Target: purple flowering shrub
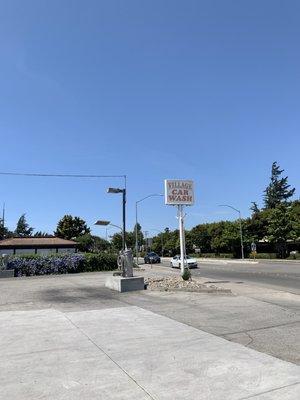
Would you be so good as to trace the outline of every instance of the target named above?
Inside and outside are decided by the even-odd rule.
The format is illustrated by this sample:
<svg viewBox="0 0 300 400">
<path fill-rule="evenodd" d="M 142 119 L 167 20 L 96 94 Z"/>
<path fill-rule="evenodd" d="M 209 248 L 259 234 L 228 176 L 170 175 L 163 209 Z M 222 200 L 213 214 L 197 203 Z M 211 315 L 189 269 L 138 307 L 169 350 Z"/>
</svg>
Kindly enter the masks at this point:
<svg viewBox="0 0 300 400">
<path fill-rule="evenodd" d="M 112 270 L 117 268 L 116 257 L 115 255 L 103 254 L 102 253 L 96 254 L 78 254 L 64 254 L 44 256 L 34 255 L 18 256 L 14 256 L 9 259 L 7 265 L 7 269 L 14 269 L 15 273 L 15 276 L 29 276 L 40 275 L 59 274 L 94 271 Z"/>
<path fill-rule="evenodd" d="M 49 256 L 27 257 L 20 257 L 16 256 L 11 258 L 8 262 L 7 269 L 15 269 L 15 276 L 28 276 L 39 275 L 60 274 L 76 272 L 84 261 L 84 256 L 80 254 L 64 254 L 57 256 Z"/>
</svg>

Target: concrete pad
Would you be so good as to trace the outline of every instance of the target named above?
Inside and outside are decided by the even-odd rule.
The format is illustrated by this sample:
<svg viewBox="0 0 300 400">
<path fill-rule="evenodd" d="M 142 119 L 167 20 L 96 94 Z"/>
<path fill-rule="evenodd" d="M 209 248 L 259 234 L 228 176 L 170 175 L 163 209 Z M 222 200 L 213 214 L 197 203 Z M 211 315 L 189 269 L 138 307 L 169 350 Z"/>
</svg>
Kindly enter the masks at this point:
<svg viewBox="0 0 300 400">
<path fill-rule="evenodd" d="M 278 349 L 281 349 L 281 355 L 285 360 L 289 360 L 300 365 L 300 323 L 298 322 L 274 327 L 255 330 L 248 330 L 247 332 L 235 333 L 237 334 L 224 335 L 225 338 L 232 341 L 246 345 L 259 351 L 266 352 L 271 355 L 275 355 L 278 353 Z M 286 343 L 293 343 L 293 346 L 282 345 Z M 269 340 L 271 336 L 273 340 Z"/>
<path fill-rule="evenodd" d="M 15 312 L 8 312 L 0 313 L 1 361 L 0 388 L 0 399 L 7 400 L 33 400 L 37 399 L 62 400 L 87 400 L 94 399 L 113 400 L 117 399 L 122 400 L 144 400 L 149 399 L 148 394 L 111 360 L 106 354 L 101 351 L 61 313 L 53 310 L 43 310 L 45 311 Z"/>
<path fill-rule="evenodd" d="M 124 292 L 135 291 L 144 290 L 144 277 L 129 277 L 115 276 L 111 276 L 106 278 L 105 287 L 120 292 Z"/>
<path fill-rule="evenodd" d="M 274 390 L 272 390 L 266 393 L 261 394 L 257 396 L 248 397 L 244 400 L 248 399 L 251 400 L 296 400 L 300 398 L 300 384 L 294 384 L 296 385 L 291 385 L 286 387 Z"/>
<path fill-rule="evenodd" d="M 300 382 L 300 368 L 294 365 L 244 347 L 169 319 L 135 307 L 117 309 L 72 313 L 68 313 L 68 318 L 95 343 L 101 348 L 155 399 L 188 399 L 223 400 L 225 395 L 229 400 L 242 399 Z"/>
</svg>

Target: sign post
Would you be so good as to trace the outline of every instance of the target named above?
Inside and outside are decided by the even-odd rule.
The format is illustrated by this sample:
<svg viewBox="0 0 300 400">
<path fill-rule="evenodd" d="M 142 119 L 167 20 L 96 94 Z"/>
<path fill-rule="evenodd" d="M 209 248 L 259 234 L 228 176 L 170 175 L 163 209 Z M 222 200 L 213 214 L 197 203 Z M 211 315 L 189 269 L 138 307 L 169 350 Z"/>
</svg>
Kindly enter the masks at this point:
<svg viewBox="0 0 300 400">
<path fill-rule="evenodd" d="M 254 261 L 257 253 L 257 249 L 256 244 L 257 243 L 253 242 L 251 244 L 251 251 L 253 255 Z"/>
<path fill-rule="evenodd" d="M 180 244 L 180 259 L 181 273 L 184 273 L 185 265 L 186 252 L 185 245 L 185 241 L 184 222 L 184 216 L 183 205 L 178 205 L 178 214 L 179 224 Z"/>
<path fill-rule="evenodd" d="M 174 180 L 165 180 L 165 204 L 170 205 L 177 206 L 178 210 L 179 229 L 180 239 L 180 263 L 182 275 L 184 273 L 186 261 L 185 233 L 184 232 L 184 219 L 185 217 L 183 205 L 190 206 L 194 204 L 194 185 L 193 181 L 189 180 Z"/>
</svg>

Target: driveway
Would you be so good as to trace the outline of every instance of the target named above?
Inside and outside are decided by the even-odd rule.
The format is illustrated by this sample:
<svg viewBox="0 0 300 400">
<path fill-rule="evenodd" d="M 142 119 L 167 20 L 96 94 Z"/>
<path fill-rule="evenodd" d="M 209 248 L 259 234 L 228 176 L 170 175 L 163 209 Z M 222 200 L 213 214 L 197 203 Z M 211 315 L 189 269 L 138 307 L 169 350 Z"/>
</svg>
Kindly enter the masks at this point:
<svg viewBox="0 0 300 400">
<path fill-rule="evenodd" d="M 298 399 L 300 375 L 297 340 L 295 328 L 299 322 L 299 314 L 293 310 L 237 293 L 226 295 L 187 293 L 155 292 L 145 291 L 120 294 L 105 288 L 104 283 L 108 273 L 79 274 L 12 279 L 3 279 L 0 283 L 0 333 L 1 337 L 0 352 L 2 366 L 0 392 L 0 398 L 5 400 L 66 399 L 178 399 L 210 399 L 215 400 L 227 398 L 231 400 L 254 399 Z M 167 271 L 163 267 L 146 267 L 140 274 L 151 276 L 162 276 L 167 273 L 176 275 L 180 271 Z"/>
</svg>

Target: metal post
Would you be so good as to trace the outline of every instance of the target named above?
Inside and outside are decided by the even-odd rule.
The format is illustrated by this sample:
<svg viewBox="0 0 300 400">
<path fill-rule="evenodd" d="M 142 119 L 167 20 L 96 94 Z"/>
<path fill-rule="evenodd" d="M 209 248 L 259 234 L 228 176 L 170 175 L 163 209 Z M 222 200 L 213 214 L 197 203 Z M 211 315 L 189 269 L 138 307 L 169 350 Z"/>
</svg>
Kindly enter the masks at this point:
<svg viewBox="0 0 300 400">
<path fill-rule="evenodd" d="M 139 261 L 139 253 L 138 236 L 138 231 L 137 227 L 138 221 L 138 212 L 137 208 L 138 206 L 138 202 L 136 202 L 135 205 L 135 221 L 136 219 L 135 228 L 135 238 L 136 256 L 136 263 L 138 267 Z"/>
<path fill-rule="evenodd" d="M 145 248 L 147 254 L 148 250 L 148 231 L 144 231 Z"/>
<path fill-rule="evenodd" d="M 180 243 L 180 248 L 181 272 L 183 275 L 185 268 L 185 249 L 184 242 L 185 244 L 184 235 L 184 220 L 183 209 L 183 205 L 178 205 L 178 213 L 179 223 Z"/>
<path fill-rule="evenodd" d="M 239 215 L 240 229 L 240 233 L 241 249 L 241 254 L 243 260 L 244 258 L 244 254 L 243 239 L 242 226 L 242 222 L 241 213 L 239 210 Z"/>
<path fill-rule="evenodd" d="M 3 203 L 3 207 L 2 218 L 2 226 L 4 229 L 5 225 L 5 203 Z"/>
<path fill-rule="evenodd" d="M 122 245 L 124 251 L 126 247 L 126 189 L 124 189 L 122 190 L 123 198 L 123 222 L 122 239 Z"/>
</svg>

